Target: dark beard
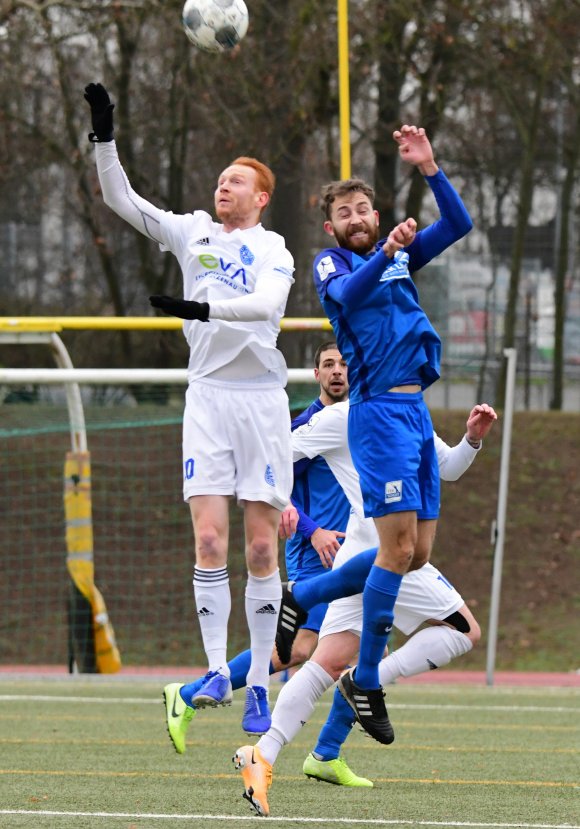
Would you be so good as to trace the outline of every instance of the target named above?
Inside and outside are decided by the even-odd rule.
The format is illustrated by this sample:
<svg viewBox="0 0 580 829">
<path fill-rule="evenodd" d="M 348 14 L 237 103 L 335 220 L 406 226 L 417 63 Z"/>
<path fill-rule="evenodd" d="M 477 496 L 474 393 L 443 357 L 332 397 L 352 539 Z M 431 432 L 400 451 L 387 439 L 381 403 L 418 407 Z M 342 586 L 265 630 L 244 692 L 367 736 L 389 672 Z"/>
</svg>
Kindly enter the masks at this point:
<svg viewBox="0 0 580 829">
<path fill-rule="evenodd" d="M 367 241 L 359 244 L 354 243 L 349 237 L 334 231 L 335 240 L 340 247 L 359 254 L 364 255 L 372 252 L 379 238 L 379 229 L 377 225 L 376 227 L 367 230 Z"/>
<path fill-rule="evenodd" d="M 325 392 L 331 400 L 335 403 L 342 402 L 348 399 L 349 391 L 348 387 L 346 387 L 338 394 L 334 393 L 331 389 L 327 388 L 324 389 Z"/>
</svg>

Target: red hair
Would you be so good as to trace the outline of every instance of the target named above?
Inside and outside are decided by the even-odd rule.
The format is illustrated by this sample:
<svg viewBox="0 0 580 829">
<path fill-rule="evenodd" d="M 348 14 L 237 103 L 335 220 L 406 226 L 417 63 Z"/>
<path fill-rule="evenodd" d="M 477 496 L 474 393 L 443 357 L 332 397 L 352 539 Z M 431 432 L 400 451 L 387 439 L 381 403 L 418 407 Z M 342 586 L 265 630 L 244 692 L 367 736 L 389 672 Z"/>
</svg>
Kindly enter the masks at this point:
<svg viewBox="0 0 580 829">
<path fill-rule="evenodd" d="M 275 188 L 275 176 L 270 168 L 255 158 L 242 156 L 235 159 L 230 165 L 240 165 L 249 167 L 256 172 L 256 180 L 259 191 L 267 193 L 270 199 Z"/>
</svg>

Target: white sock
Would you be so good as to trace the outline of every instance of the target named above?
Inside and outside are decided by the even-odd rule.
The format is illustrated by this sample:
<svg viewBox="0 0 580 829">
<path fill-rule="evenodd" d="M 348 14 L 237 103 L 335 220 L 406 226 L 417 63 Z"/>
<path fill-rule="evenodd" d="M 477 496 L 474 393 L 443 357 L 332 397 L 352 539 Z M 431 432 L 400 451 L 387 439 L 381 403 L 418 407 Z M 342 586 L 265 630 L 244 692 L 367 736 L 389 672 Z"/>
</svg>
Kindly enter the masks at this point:
<svg viewBox="0 0 580 829">
<path fill-rule="evenodd" d="M 306 723 L 313 712 L 315 704 L 325 691 L 334 684 L 334 679 L 317 663 L 308 660 L 285 684 L 279 695 L 272 714 L 272 724 L 267 733 L 260 738 L 257 744 L 266 760 L 272 764 L 276 761 L 278 755 L 283 746 L 291 741 Z"/>
<path fill-rule="evenodd" d="M 246 681 L 246 685 L 257 685 L 267 688 L 269 684 L 269 668 L 275 640 L 278 616 L 281 603 L 282 589 L 279 568 L 273 573 L 266 577 L 256 577 L 249 573 L 245 595 L 245 607 L 250 639 L 251 662 Z"/>
<path fill-rule="evenodd" d="M 425 628 L 417 632 L 401 647 L 389 654 L 379 665 L 379 678 L 381 685 L 388 685 L 401 676 L 407 677 L 445 666 L 453 659 L 466 653 L 472 649 L 473 645 L 468 637 L 456 630 L 446 626 L 437 625 Z"/>
<path fill-rule="evenodd" d="M 205 569 L 195 566 L 193 582 L 195 602 L 205 651 L 208 659 L 208 668 L 212 671 L 219 671 L 229 677 L 230 673 L 227 664 L 227 635 L 228 623 L 231 607 L 231 598 L 227 568 Z"/>
</svg>

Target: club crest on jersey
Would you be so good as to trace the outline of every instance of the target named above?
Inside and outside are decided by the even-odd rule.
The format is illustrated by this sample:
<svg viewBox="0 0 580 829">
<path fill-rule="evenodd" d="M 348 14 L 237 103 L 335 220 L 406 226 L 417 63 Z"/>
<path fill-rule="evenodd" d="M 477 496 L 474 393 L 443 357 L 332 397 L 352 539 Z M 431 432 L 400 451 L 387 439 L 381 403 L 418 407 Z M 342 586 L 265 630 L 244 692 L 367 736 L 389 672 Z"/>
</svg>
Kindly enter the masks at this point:
<svg viewBox="0 0 580 829">
<path fill-rule="evenodd" d="M 336 268 L 333 261 L 330 255 L 321 259 L 316 268 L 318 274 L 321 281 L 323 281 L 332 273 L 336 271 Z"/>
<path fill-rule="evenodd" d="M 269 463 L 266 467 L 264 477 L 265 480 L 268 485 L 274 487 L 275 485 L 275 480 L 274 476 L 273 471 Z"/>
<path fill-rule="evenodd" d="M 391 503 L 400 502 L 402 499 L 402 480 L 397 480 L 385 483 L 385 503 Z"/>
<path fill-rule="evenodd" d="M 254 262 L 255 258 L 254 254 L 250 250 L 245 244 L 240 249 L 240 258 L 243 264 L 250 265 Z"/>
<path fill-rule="evenodd" d="M 379 281 L 383 282 L 401 278 L 410 277 L 409 268 L 408 270 L 409 255 L 402 251 L 397 251 L 394 255 L 393 260 L 388 265 L 382 274 Z"/>
<path fill-rule="evenodd" d="M 320 420 L 320 413 L 314 413 L 308 421 L 308 422 L 298 427 L 295 431 L 296 433 L 301 435 L 308 434 Z"/>
</svg>

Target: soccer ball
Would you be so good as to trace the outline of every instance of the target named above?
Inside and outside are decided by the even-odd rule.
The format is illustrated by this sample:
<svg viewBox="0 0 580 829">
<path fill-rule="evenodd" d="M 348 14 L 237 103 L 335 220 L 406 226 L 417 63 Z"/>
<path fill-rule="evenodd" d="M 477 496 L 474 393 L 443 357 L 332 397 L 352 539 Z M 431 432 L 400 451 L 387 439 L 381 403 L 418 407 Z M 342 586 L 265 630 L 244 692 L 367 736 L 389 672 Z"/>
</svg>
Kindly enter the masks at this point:
<svg viewBox="0 0 580 829">
<path fill-rule="evenodd" d="M 224 52 L 232 49 L 246 34 L 249 20 L 248 13 L 244 0 L 187 0 L 183 8 L 182 19 L 185 32 L 190 41 L 197 47 L 203 50 L 211 52 Z"/>
</svg>

